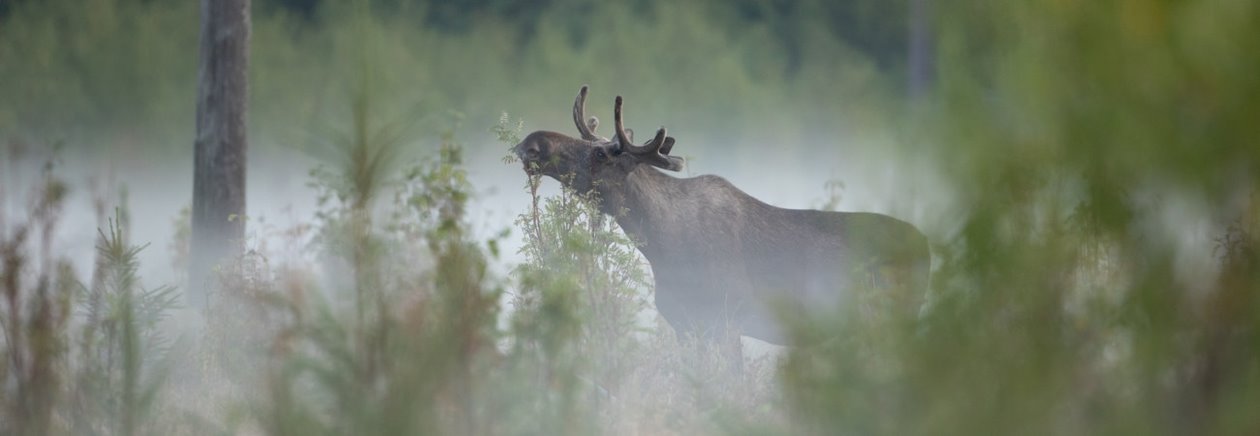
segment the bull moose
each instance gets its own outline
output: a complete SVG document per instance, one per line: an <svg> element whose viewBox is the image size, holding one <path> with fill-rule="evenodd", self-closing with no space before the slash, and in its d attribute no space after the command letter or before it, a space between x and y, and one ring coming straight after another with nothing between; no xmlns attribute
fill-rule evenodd
<svg viewBox="0 0 1260 436"><path fill-rule="evenodd" d="M615 97L613 139L597 136L598 118L585 116L586 86L581 87L572 111L580 139L549 131L534 131L512 149L530 175L547 175L579 192L595 191L600 211L613 217L649 262L655 283L655 306L675 331L707 337L734 326L744 335L783 345L787 341L772 309L778 300L806 305L843 304L859 289L900 289L899 294L917 295L926 288L929 271L929 249L926 239L913 225L882 214L783 209L761 202L716 175L676 178L659 170L680 171L685 160L669 155L676 140L662 127L642 145L635 145L623 123L622 96Z"/></svg>

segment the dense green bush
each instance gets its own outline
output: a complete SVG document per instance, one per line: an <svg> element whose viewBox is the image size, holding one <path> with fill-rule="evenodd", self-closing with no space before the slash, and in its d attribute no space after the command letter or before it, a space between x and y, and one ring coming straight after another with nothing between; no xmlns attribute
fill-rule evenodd
<svg viewBox="0 0 1260 436"><path fill-rule="evenodd" d="M1243 41L1257 40L1257 6L1249 2L956 2L940 16L940 85L922 131L914 133L948 177L956 203L928 228L938 243L931 301L917 319L868 322L853 311L829 314L798 324L798 335L836 334L842 339L820 350L793 350L782 373L793 413L813 433L960 434L1252 434L1260 429L1254 406L1260 403L1260 291L1256 265L1257 179L1260 147L1256 147L1254 118L1260 114L1260 76L1252 74L1260 58L1246 53Z"/></svg>

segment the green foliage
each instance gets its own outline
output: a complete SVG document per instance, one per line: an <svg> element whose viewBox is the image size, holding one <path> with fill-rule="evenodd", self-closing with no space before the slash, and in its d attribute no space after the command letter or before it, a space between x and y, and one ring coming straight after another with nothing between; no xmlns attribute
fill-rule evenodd
<svg viewBox="0 0 1260 436"><path fill-rule="evenodd" d="M164 286L152 289L143 288L136 274L138 266L137 256L146 246L130 246L119 222L110 219L108 233L101 231L97 247L97 263L91 286L81 288L82 332L77 336L79 353L71 363L76 367L76 413L73 417L73 433L91 433L103 428L106 433L127 435L159 432L153 426L157 395L164 384L168 373L170 360L165 356L170 350L169 338L159 329L159 325L178 304L179 295L174 287Z"/></svg>
<svg viewBox="0 0 1260 436"><path fill-rule="evenodd" d="M687 126L687 151L751 149L774 139L781 153L803 152L820 129L836 132L882 122L878 115L888 110L887 97L896 93L877 66L835 34L836 24L817 11L825 1L760 20L729 12L726 2L679 3L652 1L621 3L558 1L536 8L504 4L504 12L471 16L465 32L423 25L427 12L438 13L439 6L381 1L321 2L310 20L261 6L254 9L251 50L249 122L252 148L291 146L322 153L330 149L318 143L361 140L366 136L396 137L404 125L440 130L441 116L415 124L416 119L454 109L469 116L461 136L480 141L497 114L505 110L549 126L567 124L563 109L580 83L593 85L591 111L609 112L613 92L635 101L633 124ZM79 153L108 150L111 157L180 159L188 156L197 61L197 10L195 2L94 0L87 3L56 0L16 4L0 26L0 77L0 130L5 136L64 139ZM365 118L365 131L354 131L341 123L352 110ZM350 96L372 99L373 114L341 103ZM781 49L790 38L791 56Z"/></svg>
<svg viewBox="0 0 1260 436"><path fill-rule="evenodd" d="M0 290L4 294L0 323L3 327L4 342L0 352L0 419L0 433L20 435L40 435L59 430L58 413L63 402L67 379L61 369L66 365L69 343L66 333L69 323L74 292L74 278L69 262L54 259L51 253L51 236L55 233L68 187L61 180L52 176L50 162L45 168L42 182L33 192L33 206L27 219L0 230L0 259L3 263L0 273ZM41 253L40 257L32 259L30 253Z"/></svg>
<svg viewBox="0 0 1260 436"><path fill-rule="evenodd" d="M525 260L516 270L522 286L514 302L519 314L515 321L519 329L538 331L537 336L553 340L570 337L575 333L580 333L582 345L597 348L584 349L581 355L602 360L595 366L616 372L616 362L624 354L633 352L634 333L643 331L637 319L648 305L644 293L649 286L644 265L632 243L611 219L602 214L595 205L592 193L578 193L566 189L559 196L539 200L536 188L531 190L534 204L541 205L517 218L517 225L526 235L527 244L521 250ZM580 326L581 332L566 332L558 328ZM559 351L543 345L544 352L551 355ZM538 181L530 180L530 187L535 188Z"/></svg>
<svg viewBox="0 0 1260 436"><path fill-rule="evenodd" d="M311 251L323 254L325 282L292 268L269 269L269 257L253 251L224 271L220 304L210 311L202 380L174 399L225 432L284 434L534 434L755 432L821 434L1254 434L1260 430L1253 408L1260 403L1260 202L1255 120L1260 113L1257 7L1252 2L1143 0L1116 2L956 2L935 11L936 93L905 112L896 88L903 2L594 2L555 0L522 10L507 2L322 2L305 16L262 7L254 16L251 122L261 147L289 143L327 159L312 177L322 199ZM945 205L918 223L934 242L933 288L918 314L887 310L877 295L863 295L852 307L795 311L784 319L798 341L823 344L787 350L775 385L757 371L774 363L751 362L737 372L710 345L676 337L647 311L650 282L632 244L583 192L539 196L537 177L527 182L532 207L515 223L526 243L510 278L491 275L498 240L476 241L467 214L476 193L456 137L474 137L504 109L547 126L568 126L568 100L580 83L628 96L638 112L711 138L687 143L689 152L759 163L761 149L813 158L834 138L901 138L894 151L932 161ZM49 176L32 205L30 219L1 229L0 434L171 433L163 374L170 345L156 327L173 303L170 288L144 289L122 223L102 232L94 278L84 287L49 248L67 186ZM191 2L121 0L0 2L0 133L8 137L65 139L70 150L100 149L127 158L188 152L195 73L196 6ZM865 186L849 179L824 185L827 209ZM504 115L492 134L507 146L518 142L523 124ZM419 165L407 167L412 147L432 150ZM223 381L238 391L224 399L210 393ZM466 118L450 124L440 114L453 107ZM442 130L439 140L420 142L416 133Z"/></svg>
<svg viewBox="0 0 1260 436"><path fill-rule="evenodd" d="M320 244L352 270L353 311L345 313L345 305L323 299L317 290L275 295L274 308L288 315L273 335L266 379L268 392L258 398L262 429L271 434L407 434L426 429L479 433L473 426L485 420L480 411L468 408L479 396L482 381L472 376L496 360L498 287L488 275L486 250L467 238L464 210L471 193L461 165L459 147L448 133L442 139L441 156L408 170L371 177L385 182L374 187L351 183L323 215ZM382 224L373 221L374 194L393 191L395 195ZM360 167L352 158L343 174L356 174ZM326 193L340 188L322 185ZM440 413L454 407L454 413Z"/></svg>
<svg viewBox="0 0 1260 436"><path fill-rule="evenodd" d="M629 240L594 205L590 193L582 194L566 190L554 198L538 199L536 180L530 180L533 204L540 205L517 218L517 225L525 234L527 243L521 250L525 260L515 271L521 285L513 300L512 328L518 336L512 345L515 352L552 366L571 391L586 392L590 395L619 395L630 371L631 360L627 357L641 351L640 336L646 332L639 319L647 303L644 291L647 285L643 265ZM575 408L581 404L566 404L563 408Z"/></svg>
<svg viewBox="0 0 1260 436"><path fill-rule="evenodd" d="M157 327L177 304L174 287L143 288L136 274L138 253L145 247L129 245L123 228L112 219L107 232L100 231L95 268L90 287L77 280L68 259L55 259L51 246L68 188L60 179L53 177L51 164L45 168L44 182L35 189L37 201L27 220L4 230L0 253L4 266L2 280L5 300L0 321L4 324L5 346L0 349L0 377L6 385L0 409L0 429L6 434L26 435L65 434L160 434L170 422L158 420L155 411L162 410L157 399L168 371L170 341ZM41 253L32 263L29 253ZM34 286L23 282L28 278L35 278ZM119 209L117 217L126 215Z"/></svg>
<svg viewBox="0 0 1260 436"><path fill-rule="evenodd" d="M0 88L6 102L0 105L0 130L7 137L65 140L73 149L96 148L106 144L115 152L168 156L175 149L157 144L187 144L191 129L195 88L198 8L194 2L141 2L129 0L55 1L14 2L0 29Z"/></svg>
<svg viewBox="0 0 1260 436"><path fill-rule="evenodd" d="M1253 139L1260 79L1250 72L1259 65L1235 41L1256 40L1256 6L1242 3L1141 1L1137 2L963 2L941 12L940 83L930 115L923 116L934 155L958 198L956 206L927 229L939 242L930 303L911 319L870 319L853 309L796 320L798 338L835 337L825 348L793 350L782 371L790 408L806 433L847 434L1251 434L1260 428L1252 409L1258 404L1260 283L1254 263L1258 150ZM1187 234L1219 234L1214 256L1210 238L1186 239Z"/></svg>
<svg viewBox="0 0 1260 436"><path fill-rule="evenodd" d="M535 198L538 207L522 215L518 225L526 233L525 262L517 267L509 313L500 313L504 286L487 271L496 244L475 242L467 228L466 203L474 196L462 163L462 151L449 130L441 136L440 153L389 178L393 201L376 209L384 218L345 238L346 245L329 245L330 238L316 239L335 259L346 260L352 280L328 284L354 289L350 300L334 287L329 294L281 275L229 280L227 284L263 283L254 300L279 323L259 326L268 332L261 382L244 394L259 430L271 434L407 434L421 432L460 434L585 434L633 429L712 430L714 416L739 394L754 402L750 390L716 390L714 375L743 378L744 374L724 369L717 352L701 344L685 344L666 337L642 316L647 304L645 268L629 240L595 208L587 194L566 192L555 198ZM656 418L661 410L634 405L653 402L660 395L676 396L682 408L715 414ZM354 202L332 202L320 225L324 234L338 231L338 217L354 216ZM505 118L496 131L509 143L520 133ZM231 294L245 294L244 289L224 289ZM767 387L763 379L752 386Z"/></svg>

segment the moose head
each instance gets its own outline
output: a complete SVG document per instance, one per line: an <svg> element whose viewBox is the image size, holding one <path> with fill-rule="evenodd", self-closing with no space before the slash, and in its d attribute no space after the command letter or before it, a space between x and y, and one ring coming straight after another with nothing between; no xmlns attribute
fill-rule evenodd
<svg viewBox="0 0 1260 436"><path fill-rule="evenodd" d="M632 144L633 132L624 127L622 97L616 97L614 108L615 133L612 139L598 136L595 132L599 124L598 117L585 117L585 102L589 87L583 86L574 102L573 118L581 138L575 138L551 131L538 131L529 135L512 150L522 161L528 173L546 175L567 184L580 193L596 189L606 198L614 191L596 188L600 186L617 186L631 173L643 167L654 167L672 171L679 171L683 168L684 159L669 155L675 142L674 138L668 136L665 128L660 128L652 139L641 145Z"/></svg>

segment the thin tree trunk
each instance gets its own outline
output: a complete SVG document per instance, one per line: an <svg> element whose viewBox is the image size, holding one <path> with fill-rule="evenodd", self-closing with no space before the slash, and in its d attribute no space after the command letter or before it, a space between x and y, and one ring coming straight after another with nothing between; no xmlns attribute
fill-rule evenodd
<svg viewBox="0 0 1260 436"><path fill-rule="evenodd" d="M931 0L909 0L909 9L908 13L909 31L907 59L907 94L913 100L923 97L929 92L934 78L934 59L933 38L931 26Z"/></svg>
<svg viewBox="0 0 1260 436"><path fill-rule="evenodd" d="M198 78L194 174L188 292L190 303L195 307L205 308L208 292L214 283L213 268L241 252L244 233L245 202L246 134L248 50L250 35L250 0L201 0L200 64Z"/></svg>

